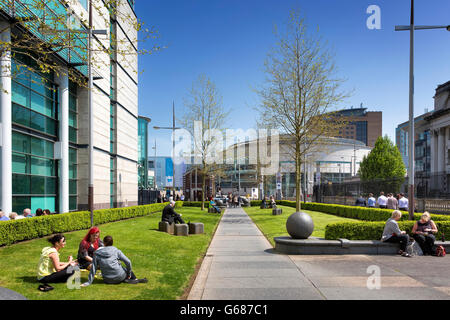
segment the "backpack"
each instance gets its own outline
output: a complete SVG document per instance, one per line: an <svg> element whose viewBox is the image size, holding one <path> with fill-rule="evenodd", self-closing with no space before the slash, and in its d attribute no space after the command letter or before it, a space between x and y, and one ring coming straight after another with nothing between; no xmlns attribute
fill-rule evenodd
<svg viewBox="0 0 450 320"><path fill-rule="evenodd" d="M442 246L437 246L436 251L436 256L440 257L444 257L446 254L445 248Z"/></svg>

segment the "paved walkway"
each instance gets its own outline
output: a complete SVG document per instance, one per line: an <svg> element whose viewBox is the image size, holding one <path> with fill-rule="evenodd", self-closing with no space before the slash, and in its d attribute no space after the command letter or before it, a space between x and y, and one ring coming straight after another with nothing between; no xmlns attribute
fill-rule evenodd
<svg viewBox="0 0 450 320"><path fill-rule="evenodd" d="M227 209L220 223L187 300L303 300L330 299L334 300L373 299L450 299L450 254L443 258L433 257L419 257L407 258L395 256L340 255L306 256L294 255L290 256L277 254L267 240L248 216L242 208ZM369 267L379 272L379 282L370 281L374 273ZM381 289L369 289L367 285L368 281L375 288L378 283Z"/></svg>

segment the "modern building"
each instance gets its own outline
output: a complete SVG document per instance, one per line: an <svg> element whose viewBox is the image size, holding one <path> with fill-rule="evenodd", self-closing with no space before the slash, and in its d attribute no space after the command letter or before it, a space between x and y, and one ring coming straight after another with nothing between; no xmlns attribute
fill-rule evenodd
<svg viewBox="0 0 450 320"><path fill-rule="evenodd" d="M425 119L433 113L431 112L427 112L419 116L414 119L415 125L414 129L415 131L415 170L416 174L430 174L431 170L431 137L429 127L429 122ZM409 141L409 121L399 124L396 130L396 145L399 150L406 168L409 166L409 155L408 151Z"/></svg>
<svg viewBox="0 0 450 320"><path fill-rule="evenodd" d="M148 156L148 125L152 120L146 117L140 116L138 118L138 190L146 190L150 188L149 181L149 175L148 160L147 162Z"/></svg>
<svg viewBox="0 0 450 320"><path fill-rule="evenodd" d="M81 47L85 47L86 51L70 47L47 55L46 58L68 72L42 72L35 64L35 59L40 57L40 52L23 50L22 54L8 50L2 54L0 67L1 81L0 97L1 119L1 209L8 214L12 211L22 213L23 208L29 208L33 211L40 208L60 213L88 209L89 168L92 163L94 184L93 204L95 209L135 205L138 201L138 85L136 37L137 32L132 26L137 20L132 1L119 0L117 6L119 14L110 14L102 0L92 0L94 8L102 8L101 13L96 9L92 13L95 30L106 30L107 35L93 37L91 48L111 48L110 53L103 50L92 50L93 85L91 89L81 84L88 79L87 57L88 45L86 33L79 33L75 41ZM11 41L11 34L30 34L37 43L45 43L49 37L44 36L40 28L59 15L84 32L89 28L86 19L88 15L88 0L77 1L12 0L0 2L0 36L6 42ZM136 49L126 55L117 48L119 44ZM89 108L88 92L92 93L93 107ZM92 127L89 127L89 116L91 110L94 118ZM69 33L64 24L58 33ZM89 155L90 145L93 149L91 164ZM71 81L74 76L81 81ZM92 146L89 138L92 131ZM26 21L19 25L17 20Z"/></svg>
<svg viewBox="0 0 450 320"><path fill-rule="evenodd" d="M173 187L174 164L171 157L159 156L149 156L148 159L148 168L153 170L154 174L153 173L155 184L156 189L161 190L171 188ZM179 189L183 187L183 176L186 170L184 162L175 165L175 188Z"/></svg>
<svg viewBox="0 0 450 320"><path fill-rule="evenodd" d="M250 162L251 156L251 150L255 148L256 140L248 141L232 145L229 149L236 149L229 154L234 154L234 164L221 164L223 174L216 177L208 177L207 190L212 194L219 190L224 194L230 193L251 196L255 194L276 195L284 199L294 199L296 192L296 175L295 162L292 157L292 147L295 141L287 136L283 136L280 140L279 147L277 173L258 177L258 169L256 164ZM372 149L360 141L340 138L329 137L324 139L320 146L312 147L306 156L305 162L302 166L302 193L311 195L315 184L321 182L340 182L357 175L361 161ZM195 198L196 193L201 190L201 180L200 175L196 175L195 169L191 168L185 175L184 193Z"/></svg>
<svg viewBox="0 0 450 320"><path fill-rule="evenodd" d="M378 137L382 136L382 112L376 111L367 111L367 108L363 108L361 103L361 108L354 108L336 111L335 115L345 117L348 121L346 127L341 130L336 136L338 138L351 139L361 141L367 146L373 148Z"/></svg>

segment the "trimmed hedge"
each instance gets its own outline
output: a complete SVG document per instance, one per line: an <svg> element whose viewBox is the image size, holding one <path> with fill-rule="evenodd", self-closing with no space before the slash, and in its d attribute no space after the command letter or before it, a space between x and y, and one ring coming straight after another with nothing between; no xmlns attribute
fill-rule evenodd
<svg viewBox="0 0 450 320"><path fill-rule="evenodd" d="M385 224L385 222L339 222L337 223L333 223L326 226L325 235L325 239L330 240L335 240L341 238L352 240L380 240L382 236ZM440 240L443 233L446 235L450 235L450 221L434 221L439 231L436 235L436 240ZM398 222L400 229L406 231L412 237L411 231L416 221L401 221Z"/></svg>
<svg viewBox="0 0 450 320"><path fill-rule="evenodd" d="M19 241L30 240L53 234L81 230L90 228L90 211L81 211L62 214L20 219L0 222L0 246L9 245ZM119 208L94 210L94 225L99 225L111 222L148 215L157 212L161 212L168 203L157 203L148 205ZM182 207L184 202L177 202L176 207Z"/></svg>
<svg viewBox="0 0 450 320"><path fill-rule="evenodd" d="M391 209L368 208L364 207L350 206L332 204L314 203L309 202L305 203L301 202L301 209L307 210L321 212L338 216L348 218L366 221L387 221L391 217L393 210ZM435 221L450 221L450 215L443 215L431 214L432 219ZM283 201L276 201L276 204L295 208L296 205L295 201L281 200ZM405 221L409 220L409 216L407 212L403 212L401 220ZM419 220L422 214L423 213L415 213L414 216L415 220Z"/></svg>
<svg viewBox="0 0 450 320"><path fill-rule="evenodd" d="M201 207L201 201L184 201L183 204L183 206L188 207ZM209 201L206 201L204 202L205 208L209 208ZM177 203L178 205L178 202Z"/></svg>

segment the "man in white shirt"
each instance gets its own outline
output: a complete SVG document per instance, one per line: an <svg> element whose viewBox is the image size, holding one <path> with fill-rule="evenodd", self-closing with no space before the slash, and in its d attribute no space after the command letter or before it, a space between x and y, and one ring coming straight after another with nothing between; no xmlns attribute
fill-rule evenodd
<svg viewBox="0 0 450 320"><path fill-rule="evenodd" d="M408 211L408 207L409 203L408 199L406 197L405 198L403 193L401 193L400 196L399 203L398 201L399 210L406 211Z"/></svg>
<svg viewBox="0 0 450 320"><path fill-rule="evenodd" d="M379 208L386 209L387 207L387 197L384 196L384 192L381 192L379 197L377 201L379 206Z"/></svg>

